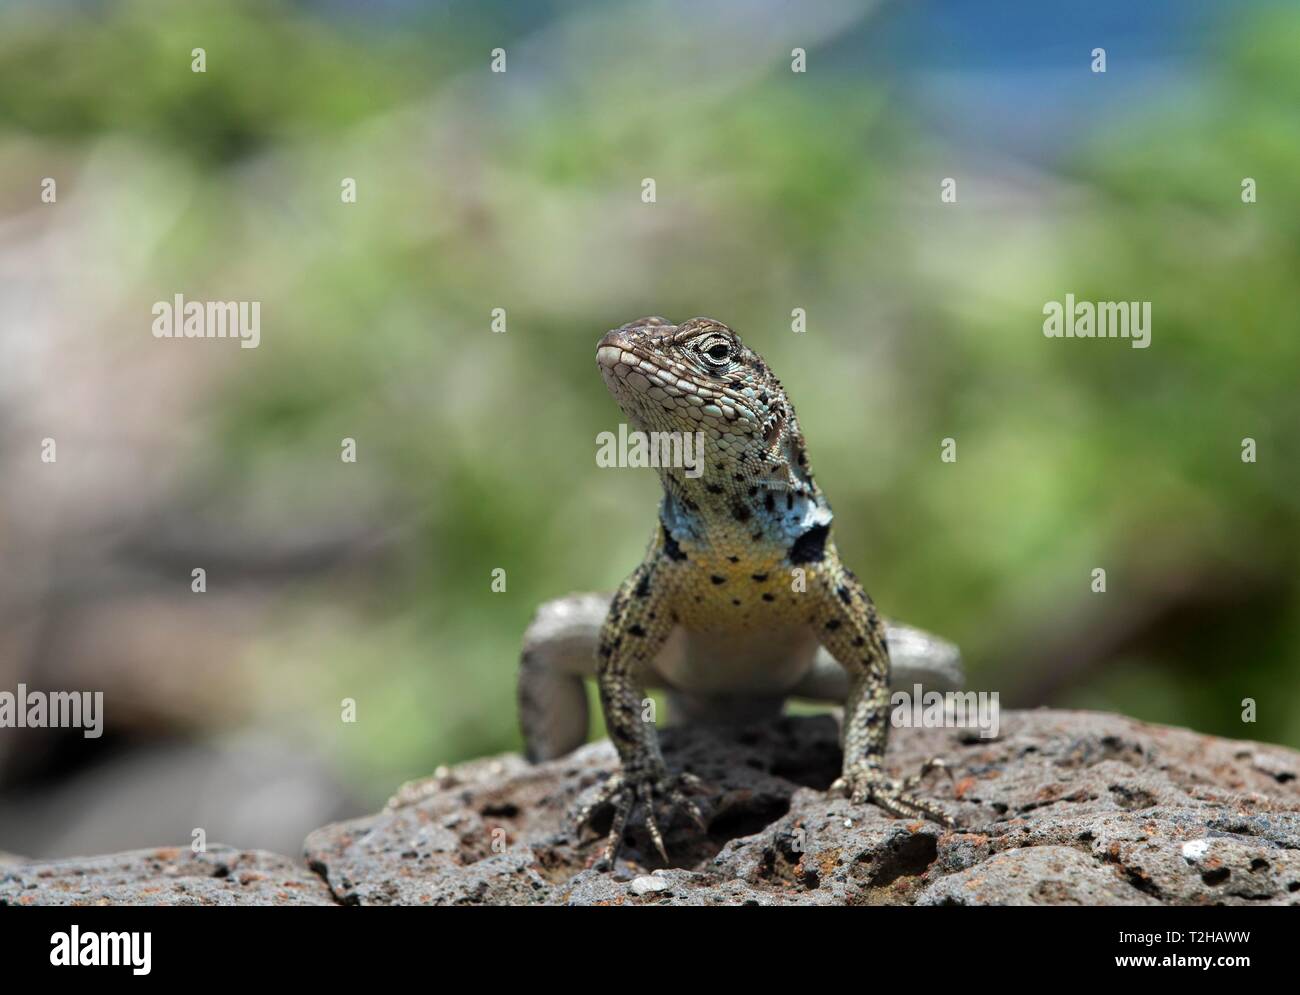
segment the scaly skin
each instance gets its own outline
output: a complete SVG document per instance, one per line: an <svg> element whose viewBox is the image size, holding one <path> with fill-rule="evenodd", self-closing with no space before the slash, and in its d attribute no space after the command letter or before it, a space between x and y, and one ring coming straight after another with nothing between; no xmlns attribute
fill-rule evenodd
<svg viewBox="0 0 1300 995"><path fill-rule="evenodd" d="M889 655L881 619L856 577L841 562L831 535L832 512L809 470L803 436L785 392L762 359L719 322L697 317L677 326L651 316L608 332L599 343L596 361L608 387L635 429L645 432L703 433L703 473L693 479L682 466L658 468L664 491L659 520L644 560L614 596L597 647L597 679L607 728L621 758L622 770L577 817L580 828L600 805L614 803L615 815L602 858L611 867L633 807L640 802L652 840L666 858L654 809L659 799L681 807L702 824L699 812L682 791L698 782L688 774L667 774L653 724L643 718L644 691L639 680L676 626L696 637L738 640L757 631L779 639L796 630L809 629L851 677L843 730L844 764L836 785L857 803L870 802L899 817L927 817L949 826L953 822L940 808L910 793L917 777L901 783L886 777L882 766L888 735Z"/></svg>

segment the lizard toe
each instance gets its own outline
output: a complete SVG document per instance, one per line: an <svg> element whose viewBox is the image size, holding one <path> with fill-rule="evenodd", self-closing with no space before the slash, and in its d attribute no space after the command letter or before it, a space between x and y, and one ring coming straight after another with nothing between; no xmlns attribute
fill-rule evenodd
<svg viewBox="0 0 1300 995"><path fill-rule="evenodd" d="M708 827L699 808L685 793L684 788L702 785L698 778L683 774L673 776L649 773L638 777L612 776L600 790L594 799L582 807L574 818L575 829L579 839L595 812L608 805L614 805L614 817L597 867L612 868L621 848L625 832L634 812L640 807L645 828L656 851L666 864L670 861L656 806L659 801L667 802L670 808L683 810L703 832Z"/></svg>
<svg viewBox="0 0 1300 995"><path fill-rule="evenodd" d="M929 770L939 768L947 769L942 761L927 761L920 773L901 782L887 777L877 764L866 764L850 769L832 785L832 791L841 791L848 795L854 804L872 804L895 817L907 819L921 818L936 822L946 827L954 827L955 821L937 805L913 794L911 790Z"/></svg>

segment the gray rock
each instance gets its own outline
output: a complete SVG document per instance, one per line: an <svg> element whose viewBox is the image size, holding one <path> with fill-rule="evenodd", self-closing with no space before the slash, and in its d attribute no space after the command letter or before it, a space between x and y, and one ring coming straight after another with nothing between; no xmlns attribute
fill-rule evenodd
<svg viewBox="0 0 1300 995"><path fill-rule="evenodd" d="M313 874L289 858L260 851L244 851L216 845L197 855L188 848L165 848L89 858L76 858L0 866L0 906L176 905L335 905L329 889Z"/></svg>
<svg viewBox="0 0 1300 995"><path fill-rule="evenodd" d="M611 874L590 868L604 842L596 832L576 839L569 816L617 767L609 742L593 743L562 759L531 767L515 754L463 764L402 787L382 812L318 829L305 842L309 870L276 855L216 848L198 856L183 848L49 862L0 861L0 904L360 904L715 905L1300 904L1300 754L1286 748L1220 739L1107 714L1045 711L1002 713L1002 738L988 741L956 730L895 730L888 762L894 775L910 773L931 755L946 758L954 777L932 774L922 789L960 821L952 831L923 820L900 820L825 792L840 770L837 723L829 716L795 718L727 732L702 728L667 729L662 740L669 767L691 769L707 784L698 797L708 828L703 834L684 815L661 814L672 866L662 864L640 823L630 828L621 860ZM608 811L597 819L597 831L609 826Z"/></svg>
<svg viewBox="0 0 1300 995"><path fill-rule="evenodd" d="M1284 748L1219 739L1106 714L1045 711L1002 713L1002 738L990 741L948 730L896 730L891 740L890 767L901 776L934 754L947 758L955 777L932 774L924 788L962 823L955 831L921 820L900 820L824 793L840 767L836 725L830 717L795 718L727 733L700 728L666 730L662 739L670 767L693 770L709 787L699 798L709 829L701 835L683 815L670 818L664 830L673 866L663 870L644 829L634 826L614 874L589 869L602 844L593 832L579 842L570 830L569 815L616 766L609 743L589 744L571 756L531 768L513 755L460 766L406 786L379 815L316 830L306 841L307 858L343 902L362 904L477 904L682 905L785 904L1300 904L1300 789L1290 772L1300 769L1300 754Z"/></svg>
<svg viewBox="0 0 1300 995"><path fill-rule="evenodd" d="M1107 866L1073 847L1049 845L1018 848L996 853L984 862L938 879L918 895L917 905L1159 905L1157 900L1134 889L1113 866Z"/></svg>

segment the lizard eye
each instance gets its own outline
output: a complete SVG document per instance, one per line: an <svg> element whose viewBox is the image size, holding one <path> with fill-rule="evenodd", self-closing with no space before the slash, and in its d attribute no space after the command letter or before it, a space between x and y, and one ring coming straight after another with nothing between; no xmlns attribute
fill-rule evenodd
<svg viewBox="0 0 1300 995"><path fill-rule="evenodd" d="M710 364L720 366L729 362L731 358L731 348L725 340L718 339L705 346L703 350L703 355Z"/></svg>

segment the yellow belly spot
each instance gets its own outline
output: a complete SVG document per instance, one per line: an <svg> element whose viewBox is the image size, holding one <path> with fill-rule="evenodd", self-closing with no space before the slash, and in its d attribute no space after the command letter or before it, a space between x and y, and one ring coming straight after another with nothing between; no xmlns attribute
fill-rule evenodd
<svg viewBox="0 0 1300 995"><path fill-rule="evenodd" d="M794 575L783 563L783 553L775 550L732 550L724 549L695 552L689 560L674 565L673 609L679 624L689 631L724 632L757 627L761 629L806 622L813 609L807 593L793 590Z"/></svg>

